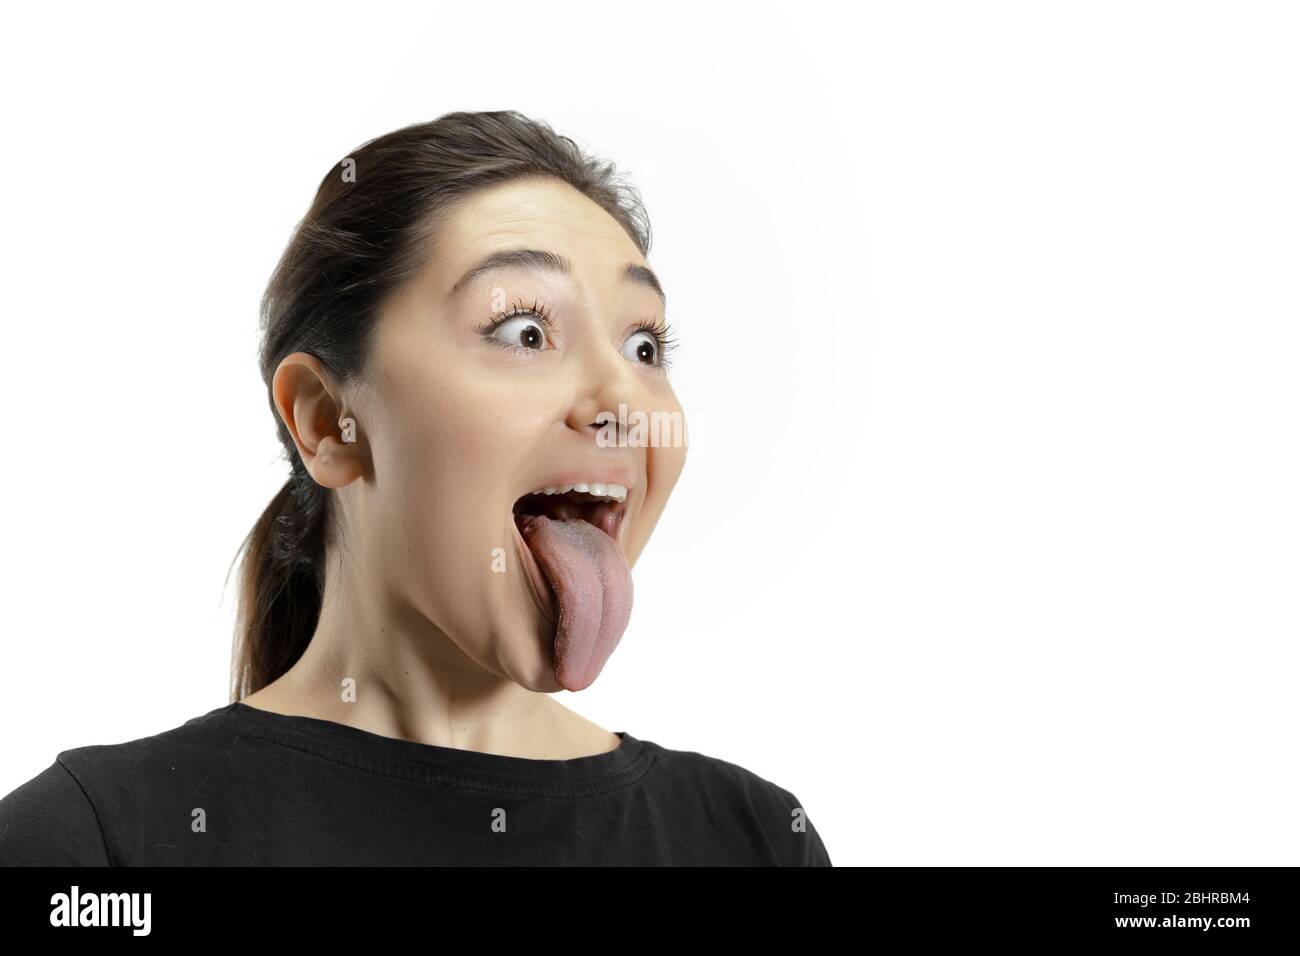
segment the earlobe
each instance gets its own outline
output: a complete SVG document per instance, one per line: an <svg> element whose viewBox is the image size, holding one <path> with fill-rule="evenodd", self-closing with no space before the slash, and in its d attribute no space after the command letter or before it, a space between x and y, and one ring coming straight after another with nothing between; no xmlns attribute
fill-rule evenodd
<svg viewBox="0 0 1300 956"><path fill-rule="evenodd" d="M313 461L303 461L312 477L321 485L331 488L342 488L363 474L357 442L344 439L339 435L332 434L323 436L317 445Z"/></svg>

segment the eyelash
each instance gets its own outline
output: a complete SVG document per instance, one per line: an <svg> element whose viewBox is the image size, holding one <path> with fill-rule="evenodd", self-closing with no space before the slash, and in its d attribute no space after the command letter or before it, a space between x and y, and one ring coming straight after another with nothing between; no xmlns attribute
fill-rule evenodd
<svg viewBox="0 0 1300 956"><path fill-rule="evenodd" d="M545 326L548 331L554 331L555 325L549 309L546 305L534 300L531 305L524 305L522 300L517 300L509 310L498 314L480 328L479 332L486 336L490 337L495 330L510 320L522 315L533 315ZM507 348L522 348L493 339L492 340Z"/></svg>
<svg viewBox="0 0 1300 956"><path fill-rule="evenodd" d="M516 351L537 351L496 339L492 334L511 319L524 315L535 316L549 333L555 331L555 323L548 306L535 300L526 306L522 300L517 300L508 311L497 314L477 330L488 340L502 347ZM665 321L658 322L642 319L630 333L646 332L655 338L658 363L654 367L666 370L672 365L668 356L678 345L672 326Z"/></svg>

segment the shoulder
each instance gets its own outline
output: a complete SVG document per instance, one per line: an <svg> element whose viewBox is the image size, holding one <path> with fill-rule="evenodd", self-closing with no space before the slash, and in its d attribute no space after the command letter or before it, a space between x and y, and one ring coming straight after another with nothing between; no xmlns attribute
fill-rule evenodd
<svg viewBox="0 0 1300 956"><path fill-rule="evenodd" d="M209 760L214 749L222 746L237 735L235 728L219 718L230 709L222 707L161 732L121 742L81 746L59 752L58 758L83 784L90 780L99 782L111 777L150 777L156 774L169 776Z"/></svg>
<svg viewBox="0 0 1300 956"><path fill-rule="evenodd" d="M76 779L60 759L56 759L50 766L0 799L0 866L55 866L110 865L103 834L93 805Z"/></svg>
<svg viewBox="0 0 1300 956"><path fill-rule="evenodd" d="M715 827L729 826L738 829L758 847L767 862L780 865L807 866L831 866L829 855L802 802L787 788L737 763L696 751L671 749L647 742L655 754L658 779L669 781L674 808L680 813L695 813Z"/></svg>
<svg viewBox="0 0 1300 956"><path fill-rule="evenodd" d="M117 866L104 825L146 804L150 787L164 777L176 775L185 764L200 766L213 746L219 725L210 719L217 710L160 733L119 743L81 746L60 751L51 765L0 799L0 865L75 866L92 865Z"/></svg>

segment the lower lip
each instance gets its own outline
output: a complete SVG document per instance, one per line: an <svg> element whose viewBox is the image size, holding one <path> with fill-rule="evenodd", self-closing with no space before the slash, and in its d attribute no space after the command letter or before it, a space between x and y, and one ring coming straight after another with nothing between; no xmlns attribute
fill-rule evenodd
<svg viewBox="0 0 1300 956"><path fill-rule="evenodd" d="M541 611L552 623L556 623L556 612L553 593L545 576L524 540L512 515L510 522L516 544L516 549L523 567L536 603Z"/></svg>

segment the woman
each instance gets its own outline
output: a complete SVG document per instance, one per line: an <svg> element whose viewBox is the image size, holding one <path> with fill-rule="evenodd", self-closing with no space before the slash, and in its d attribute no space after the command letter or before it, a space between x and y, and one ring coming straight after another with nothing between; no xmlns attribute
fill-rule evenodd
<svg viewBox="0 0 1300 956"><path fill-rule="evenodd" d="M234 701L154 737L63 751L51 767L0 801L0 859L7 863L135 864L831 864L825 848L794 795L734 764L606 730L549 696L591 686L618 644L630 617L631 572L685 463L684 441L637 440L629 417L682 417L667 372L672 344L661 286L646 260L650 229L636 192L565 137L513 111L451 114L372 140L331 170L285 252L264 296L261 371L292 473L245 541Z"/></svg>

